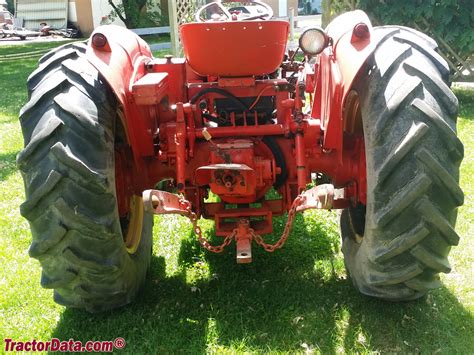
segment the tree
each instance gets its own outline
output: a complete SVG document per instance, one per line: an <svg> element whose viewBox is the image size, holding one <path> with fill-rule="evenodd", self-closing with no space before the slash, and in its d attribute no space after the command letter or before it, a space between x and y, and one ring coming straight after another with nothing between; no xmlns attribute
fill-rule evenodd
<svg viewBox="0 0 474 355"><path fill-rule="evenodd" d="M12 13L13 15L15 12L14 5L14 1L12 0L7 0L7 7L8 11Z"/></svg>
<svg viewBox="0 0 474 355"><path fill-rule="evenodd" d="M474 31L466 29L472 29L473 21L472 0L399 0L395 1L365 0L350 1L344 0L324 0L331 3L331 15L333 15L356 8L363 10L367 13L373 22L379 25L390 24L404 25L410 27L418 26L429 35L438 39L438 44L441 44L441 40L451 47L454 53L442 45L440 49L445 56L454 63L462 63L459 59L466 61L474 51Z"/></svg>
<svg viewBox="0 0 474 355"><path fill-rule="evenodd" d="M123 21L127 28L149 27L158 26L165 26L169 24L167 6L167 0L122 0L120 4L117 3L120 1L114 0L107 0L113 9L111 13L108 17L111 20L117 17ZM150 9L157 9L157 1L159 4L160 11L150 11Z"/></svg>
<svg viewBox="0 0 474 355"><path fill-rule="evenodd" d="M139 27L140 23L141 15L146 11L146 7L149 2L148 0L122 0L122 4L119 5L115 4L113 0L108 0L109 4L111 5L114 10L115 15L119 17L123 21L127 28L134 28Z"/></svg>

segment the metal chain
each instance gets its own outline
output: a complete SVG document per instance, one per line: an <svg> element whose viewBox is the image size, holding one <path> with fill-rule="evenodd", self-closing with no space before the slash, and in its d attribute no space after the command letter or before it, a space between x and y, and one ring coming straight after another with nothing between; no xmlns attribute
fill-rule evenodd
<svg viewBox="0 0 474 355"><path fill-rule="evenodd" d="M297 208L304 202L304 197L300 194L294 201L288 213L288 218L283 232L279 240L274 244L265 243L262 237L255 233L253 229L249 228L250 233L257 244L263 247L265 251L272 252L277 249L282 248L289 236L293 222L297 212ZM185 216L189 218L193 226L193 231L198 237L200 244L209 251L215 253L221 253L232 241L235 237L237 233L236 229L226 237L221 245L215 246L211 245L209 241L203 236L201 228L197 224L198 219L196 214L192 211L190 202L182 198L181 202L186 211Z"/></svg>
<svg viewBox="0 0 474 355"><path fill-rule="evenodd" d="M265 243L262 237L254 232L252 229L250 230L253 237L257 244L263 247L266 252L272 252L282 247L285 243L288 237L291 230L292 224L297 212L297 208L304 202L304 197L300 194L294 201L288 213L288 218L283 232L279 240L275 244L271 244Z"/></svg>
<svg viewBox="0 0 474 355"><path fill-rule="evenodd" d="M200 244L209 251L215 253L221 253L232 241L234 239L237 232L235 230L226 237L221 245L215 246L211 245L209 241L203 236L202 231L200 227L197 223L198 219L197 215L192 211L190 202L182 198L181 202L186 210L187 212L185 216L189 218L193 226L193 231L198 237Z"/></svg>

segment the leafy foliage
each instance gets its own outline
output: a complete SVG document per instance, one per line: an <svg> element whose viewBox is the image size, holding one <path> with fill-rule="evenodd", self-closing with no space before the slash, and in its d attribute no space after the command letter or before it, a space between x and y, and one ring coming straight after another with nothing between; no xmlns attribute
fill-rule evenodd
<svg viewBox="0 0 474 355"><path fill-rule="evenodd" d="M7 6L8 12L9 10L12 14L15 13L14 8L14 1L12 0L7 0Z"/></svg>
<svg viewBox="0 0 474 355"><path fill-rule="evenodd" d="M166 13L163 17L162 12L151 10L156 8L156 0L123 0L119 3L118 1L108 0L109 4L112 6L113 10L109 16L109 19L112 20L116 18L120 18L128 28L133 28L148 27L168 25L168 18Z"/></svg>
<svg viewBox="0 0 474 355"><path fill-rule="evenodd" d="M403 25L411 27L418 25L421 29L425 29L429 23L430 30L428 34L435 35L448 43L458 55L464 58L474 53L474 13L472 0L399 0L395 1L385 0L357 0L356 7L365 11L375 24L386 25L390 24L395 25ZM350 10L348 2L343 0L331 1L331 13L336 14ZM449 52L444 54L449 56Z"/></svg>

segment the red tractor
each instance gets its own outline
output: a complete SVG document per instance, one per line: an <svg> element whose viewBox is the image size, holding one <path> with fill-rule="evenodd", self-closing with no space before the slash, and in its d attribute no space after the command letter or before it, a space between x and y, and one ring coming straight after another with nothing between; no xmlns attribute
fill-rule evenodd
<svg viewBox="0 0 474 355"><path fill-rule="evenodd" d="M42 264L41 286L54 289L55 302L96 312L131 303L143 283L151 257L153 214L176 213L190 218L196 238L211 252L218 252L235 242L237 263L250 263L253 242L270 251L283 247L296 212L311 208L340 209L340 225L346 268L356 288L363 294L389 300L413 300L439 285L439 272L449 272L448 250L460 240L454 229L457 207L463 203L463 193L458 184L463 145L456 135L457 100L448 86L449 70L431 38L410 28L395 26L373 27L363 11L355 11L338 16L325 30L314 26L302 32L298 49L286 51L289 22L273 19L270 7L256 0L248 3L259 8L242 15L223 1L209 4L197 11L196 21L179 27L185 58L154 58L147 44L133 33L117 26L102 26L95 31L88 42L68 44L45 54L28 80L29 101L19 113L26 147L17 156L27 195L20 212L30 222L33 240L28 253ZM272 217L288 213L288 222L278 243L269 244L264 235L272 232ZM197 224L199 218L214 219L216 235L222 237L221 245L210 245ZM216 202L209 202L211 192Z"/></svg>

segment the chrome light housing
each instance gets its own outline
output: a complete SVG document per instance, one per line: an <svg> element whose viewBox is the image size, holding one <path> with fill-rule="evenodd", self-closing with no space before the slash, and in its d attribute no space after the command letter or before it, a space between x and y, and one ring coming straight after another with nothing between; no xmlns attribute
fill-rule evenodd
<svg viewBox="0 0 474 355"><path fill-rule="evenodd" d="M322 28L318 27L311 27L304 30L303 31L299 39L299 46L305 54L312 56L316 55L322 52L329 44L329 38Z"/></svg>

